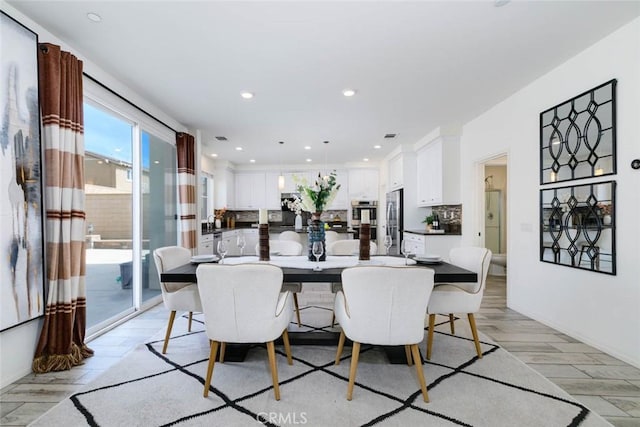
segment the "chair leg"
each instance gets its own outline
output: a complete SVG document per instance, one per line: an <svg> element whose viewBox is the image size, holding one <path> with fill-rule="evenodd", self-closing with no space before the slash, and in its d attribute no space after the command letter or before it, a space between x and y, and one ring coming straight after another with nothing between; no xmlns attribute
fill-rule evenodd
<svg viewBox="0 0 640 427"><path fill-rule="evenodd" d="M483 358L482 353L481 347L479 341L476 325L475 320L473 313L468 313L468 317L471 329L471 330L474 340L476 351L479 358Z"/></svg>
<svg viewBox="0 0 640 427"><path fill-rule="evenodd" d="M190 311L189 313L188 322L188 332L191 332L192 326L192 320L193 312Z"/></svg>
<svg viewBox="0 0 640 427"><path fill-rule="evenodd" d="M405 345L405 353L408 367L409 365L410 367L413 363L412 357L411 354L411 350L410 345Z"/></svg>
<svg viewBox="0 0 640 427"><path fill-rule="evenodd" d="M455 335L455 326L454 324L455 318L453 313L450 313L449 315L449 319L451 334L454 335Z"/></svg>
<svg viewBox="0 0 640 427"><path fill-rule="evenodd" d="M287 329L284 329L282 336L283 341L286 355L287 357L288 364L291 365L293 364L292 356L289 338Z"/></svg>
<svg viewBox="0 0 640 427"><path fill-rule="evenodd" d="M163 347L162 354L165 354L167 349L173 324L175 319L176 313L174 309L170 314L168 325L166 333Z"/></svg>
<svg viewBox="0 0 640 427"><path fill-rule="evenodd" d="M335 324L335 312L332 316L331 325L332 328Z"/></svg>
<svg viewBox="0 0 640 427"><path fill-rule="evenodd" d="M340 361L341 354L342 354L345 341L345 335L344 331L341 331L336 355L335 364L335 365L339 365Z"/></svg>
<svg viewBox="0 0 640 427"><path fill-rule="evenodd" d="M266 343L267 347L270 367L274 389L275 400L280 401L280 392L279 388L277 368L274 343L275 342L271 341Z"/></svg>
<svg viewBox="0 0 640 427"><path fill-rule="evenodd" d="M207 371L204 388L203 396L208 397L209 390L211 383L212 376L215 362L216 354L218 349L219 341L210 341L211 348L210 349L210 353Z"/></svg>
<svg viewBox="0 0 640 427"><path fill-rule="evenodd" d="M412 344L411 349L415 362L415 366L423 397L424 402L429 402L429 399L426 386L426 383L423 370L423 365L421 361L420 355L419 353L418 344Z"/></svg>
<svg viewBox="0 0 640 427"><path fill-rule="evenodd" d="M300 312L298 302L297 293L294 292L293 295L293 299L295 310L297 321L298 326L301 327L301 323Z"/></svg>
<svg viewBox="0 0 640 427"><path fill-rule="evenodd" d="M350 401L352 400L353 389L355 381L356 374L359 355L360 349L360 343L354 341L353 344L351 365L350 368L350 373L348 387L347 396L347 400Z"/></svg>
<svg viewBox="0 0 640 427"><path fill-rule="evenodd" d="M431 359L431 353L435 323L435 314L429 314L429 320L428 333L426 347L426 359L429 360Z"/></svg>
<svg viewBox="0 0 640 427"><path fill-rule="evenodd" d="M222 363L224 362L224 359L226 347L226 343L224 342L222 342L220 346L219 362Z"/></svg>

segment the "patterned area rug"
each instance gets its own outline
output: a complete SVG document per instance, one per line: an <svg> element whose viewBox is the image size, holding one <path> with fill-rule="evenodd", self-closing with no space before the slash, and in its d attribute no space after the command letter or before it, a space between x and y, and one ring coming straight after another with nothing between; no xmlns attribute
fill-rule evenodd
<svg viewBox="0 0 640 427"><path fill-rule="evenodd" d="M482 335L483 359L477 358L468 328L462 320L456 321L456 335L449 335L447 323L436 328L432 361L423 363L431 403L423 403L414 367L403 364L389 364L384 348L362 345L353 399L350 403L346 398L351 348L346 346L341 364L334 366L336 345L297 345L292 343L293 366L287 365L282 346L276 346L281 395L280 402L274 399L265 345L251 345L243 362L216 363L209 398L202 397L209 347L201 316L195 316L193 330L188 334L186 318L177 318L166 356L161 354L163 330L153 340L131 352L121 362L34 422L32 426L205 426L296 425L319 426L536 426L605 426L609 424L539 374ZM301 310L303 328L291 323L290 334L293 341L299 331L322 334L339 329L331 327L331 312L328 307L308 306ZM424 352L424 340L420 347Z"/></svg>

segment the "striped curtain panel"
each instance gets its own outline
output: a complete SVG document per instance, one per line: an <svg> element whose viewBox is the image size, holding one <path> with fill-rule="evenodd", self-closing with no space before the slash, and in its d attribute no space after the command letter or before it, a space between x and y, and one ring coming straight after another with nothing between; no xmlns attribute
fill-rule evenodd
<svg viewBox="0 0 640 427"><path fill-rule="evenodd" d="M191 250L193 253L196 246L196 232L197 228L196 219L196 187L195 164L195 141L193 136L185 133L178 133L176 137L178 172L179 204L181 239L181 246Z"/></svg>
<svg viewBox="0 0 640 427"><path fill-rule="evenodd" d="M94 353L84 343L86 325L84 171L83 103L82 62L70 53L61 51L59 46L44 43L39 46L39 80L42 121L42 139L45 149L44 171L45 175L46 245L46 266L47 300L44 322L32 365L33 371L38 373L65 370L79 364Z"/></svg>

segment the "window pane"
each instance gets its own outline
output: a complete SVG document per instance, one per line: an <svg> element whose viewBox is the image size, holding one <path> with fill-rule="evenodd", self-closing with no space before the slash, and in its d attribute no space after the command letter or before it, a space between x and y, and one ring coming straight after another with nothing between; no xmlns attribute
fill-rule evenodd
<svg viewBox="0 0 640 427"><path fill-rule="evenodd" d="M85 129L85 179L87 236L86 271L87 306L87 327L94 326L133 307L132 222L132 182L130 178L130 172L132 165L133 125L104 110L85 103L84 107Z"/></svg>
<svg viewBox="0 0 640 427"><path fill-rule="evenodd" d="M142 234L142 270L143 274L142 281L143 290L142 294L143 302L161 293L159 281L155 267L152 252L159 247L177 245L176 194L176 186L177 166L175 146L143 130L142 135Z"/></svg>

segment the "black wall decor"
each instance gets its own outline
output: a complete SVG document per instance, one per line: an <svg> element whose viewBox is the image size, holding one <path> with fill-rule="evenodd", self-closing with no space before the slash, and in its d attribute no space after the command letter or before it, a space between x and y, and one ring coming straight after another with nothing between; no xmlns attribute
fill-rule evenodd
<svg viewBox="0 0 640 427"><path fill-rule="evenodd" d="M546 262L615 275L616 271L615 240L615 180L582 185L552 188L540 190L540 260Z"/></svg>
<svg viewBox="0 0 640 427"><path fill-rule="evenodd" d="M542 185L552 183L604 175L616 174L616 155L615 151L616 141L616 89L617 79L605 83L540 113L540 181Z"/></svg>

